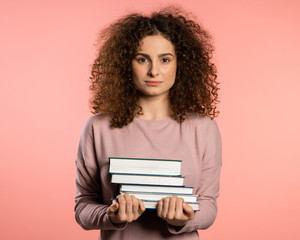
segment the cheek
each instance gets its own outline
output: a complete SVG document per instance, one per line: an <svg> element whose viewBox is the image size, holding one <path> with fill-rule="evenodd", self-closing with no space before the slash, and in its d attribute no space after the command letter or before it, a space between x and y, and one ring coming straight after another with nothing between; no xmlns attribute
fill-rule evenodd
<svg viewBox="0 0 300 240"><path fill-rule="evenodd" d="M177 66L176 64L173 68L173 73L174 77L176 77L177 67Z"/></svg>
<svg viewBox="0 0 300 240"><path fill-rule="evenodd" d="M142 74L139 68L134 68L133 66L132 71L132 79L133 83L136 88L139 88L142 77L143 79Z"/></svg>
<svg viewBox="0 0 300 240"><path fill-rule="evenodd" d="M170 69L169 67L165 73L169 76L169 78L173 78L175 81L176 75L176 71L177 67L175 64L174 66L170 66Z"/></svg>
<svg viewBox="0 0 300 240"><path fill-rule="evenodd" d="M138 78L142 77L144 75L144 71L142 67L133 67L132 69L132 73L133 77Z"/></svg>

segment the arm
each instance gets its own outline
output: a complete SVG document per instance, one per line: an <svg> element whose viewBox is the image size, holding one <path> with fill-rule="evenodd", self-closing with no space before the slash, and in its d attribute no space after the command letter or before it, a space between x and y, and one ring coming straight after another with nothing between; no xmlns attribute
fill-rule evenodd
<svg viewBox="0 0 300 240"><path fill-rule="evenodd" d="M76 186L75 207L75 218L78 224L85 230L95 229L110 230L121 230L126 227L127 223L114 224L110 221L107 213L109 208L108 205L103 204L100 179L99 167L97 161L96 152L94 146L93 127L91 117L85 124L81 133L76 160L76 178L75 182Z"/></svg>
<svg viewBox="0 0 300 240"><path fill-rule="evenodd" d="M215 121L211 119L211 122L207 130L207 140L205 148L205 152L202 161L202 169L200 181L200 187L198 193L197 191L199 206L200 210L195 212L193 219L187 221L185 225L181 227L178 227L168 224L168 228L171 233L175 234L179 234L185 232L190 232L201 229L206 229L213 224L217 214L217 204L216 199L219 195L219 187L220 171L222 163L222 146L220 133L217 125Z"/></svg>

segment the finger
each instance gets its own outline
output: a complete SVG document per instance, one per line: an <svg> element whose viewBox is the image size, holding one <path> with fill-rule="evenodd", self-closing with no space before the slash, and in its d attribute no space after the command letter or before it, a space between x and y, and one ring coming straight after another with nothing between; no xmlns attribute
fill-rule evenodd
<svg viewBox="0 0 300 240"><path fill-rule="evenodd" d="M119 195L118 194L117 199L119 206L118 215L123 217L124 215L125 217L126 203L125 199L123 195Z"/></svg>
<svg viewBox="0 0 300 240"><path fill-rule="evenodd" d="M164 198L163 197L162 204L163 202L161 216L166 219L167 217L168 210L169 208L169 204L170 198L168 197Z"/></svg>
<svg viewBox="0 0 300 240"><path fill-rule="evenodd" d="M130 195L126 193L125 195L124 193L124 197L126 202L126 211L125 211L127 218L127 222L132 222L133 220L132 204L132 199Z"/></svg>
<svg viewBox="0 0 300 240"><path fill-rule="evenodd" d="M163 203L163 199L162 199L158 202L157 207L157 215L160 217L162 217L162 213Z"/></svg>
<svg viewBox="0 0 300 240"><path fill-rule="evenodd" d="M194 217L194 211L192 207L186 203L183 203L183 210L185 214L188 218L189 219L193 219Z"/></svg>
<svg viewBox="0 0 300 240"><path fill-rule="evenodd" d="M136 196L131 195L132 205L132 211L134 219L135 221L139 216L139 203L137 198L134 197Z"/></svg>
<svg viewBox="0 0 300 240"><path fill-rule="evenodd" d="M140 216L145 210L146 209L142 200L140 199L138 199L139 207L139 212L138 210L139 214Z"/></svg>
<svg viewBox="0 0 300 240"><path fill-rule="evenodd" d="M183 198L178 198L176 202L176 206L175 219L179 220L182 219L183 215L184 215L183 212L183 205L184 201Z"/></svg>
<svg viewBox="0 0 300 240"><path fill-rule="evenodd" d="M172 196L171 198L170 196L169 206L168 208L167 219L173 220L175 216L176 208L177 196Z"/></svg>

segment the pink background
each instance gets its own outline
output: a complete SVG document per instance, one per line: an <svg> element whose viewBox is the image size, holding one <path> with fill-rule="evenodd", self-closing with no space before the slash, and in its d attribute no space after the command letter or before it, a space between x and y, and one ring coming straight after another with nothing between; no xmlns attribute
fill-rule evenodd
<svg viewBox="0 0 300 240"><path fill-rule="evenodd" d="M81 229L74 220L75 172L75 156L80 132L84 122L90 114L88 107L88 81L90 66L96 54L94 45L99 30L130 10L148 12L158 7L165 0L139 1L128 1L57 0L51 1L3 1L0 8L1 40L0 48L1 58L0 84L1 130L1 163L0 178L1 190L0 239L97 239L99 231L86 231ZM194 12L214 36L216 49L215 57L221 82L220 115L217 119L223 139L223 164L218 217L211 229L200 231L203 240L231 240L300 239L299 225L300 205L300 185L299 172L300 164L299 129L300 115L299 111L300 79L299 63L300 51L300 5L298 0L267 0L229 1L215 0L198 1L186 0L183 7Z"/></svg>

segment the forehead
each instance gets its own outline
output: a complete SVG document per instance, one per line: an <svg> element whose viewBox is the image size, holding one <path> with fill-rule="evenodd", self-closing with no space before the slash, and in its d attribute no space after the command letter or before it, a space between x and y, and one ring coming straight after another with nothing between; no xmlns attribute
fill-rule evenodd
<svg viewBox="0 0 300 240"><path fill-rule="evenodd" d="M153 36L147 36L140 40L138 51L153 51L158 52L165 51L174 52L174 47L172 43L161 35L155 35Z"/></svg>

